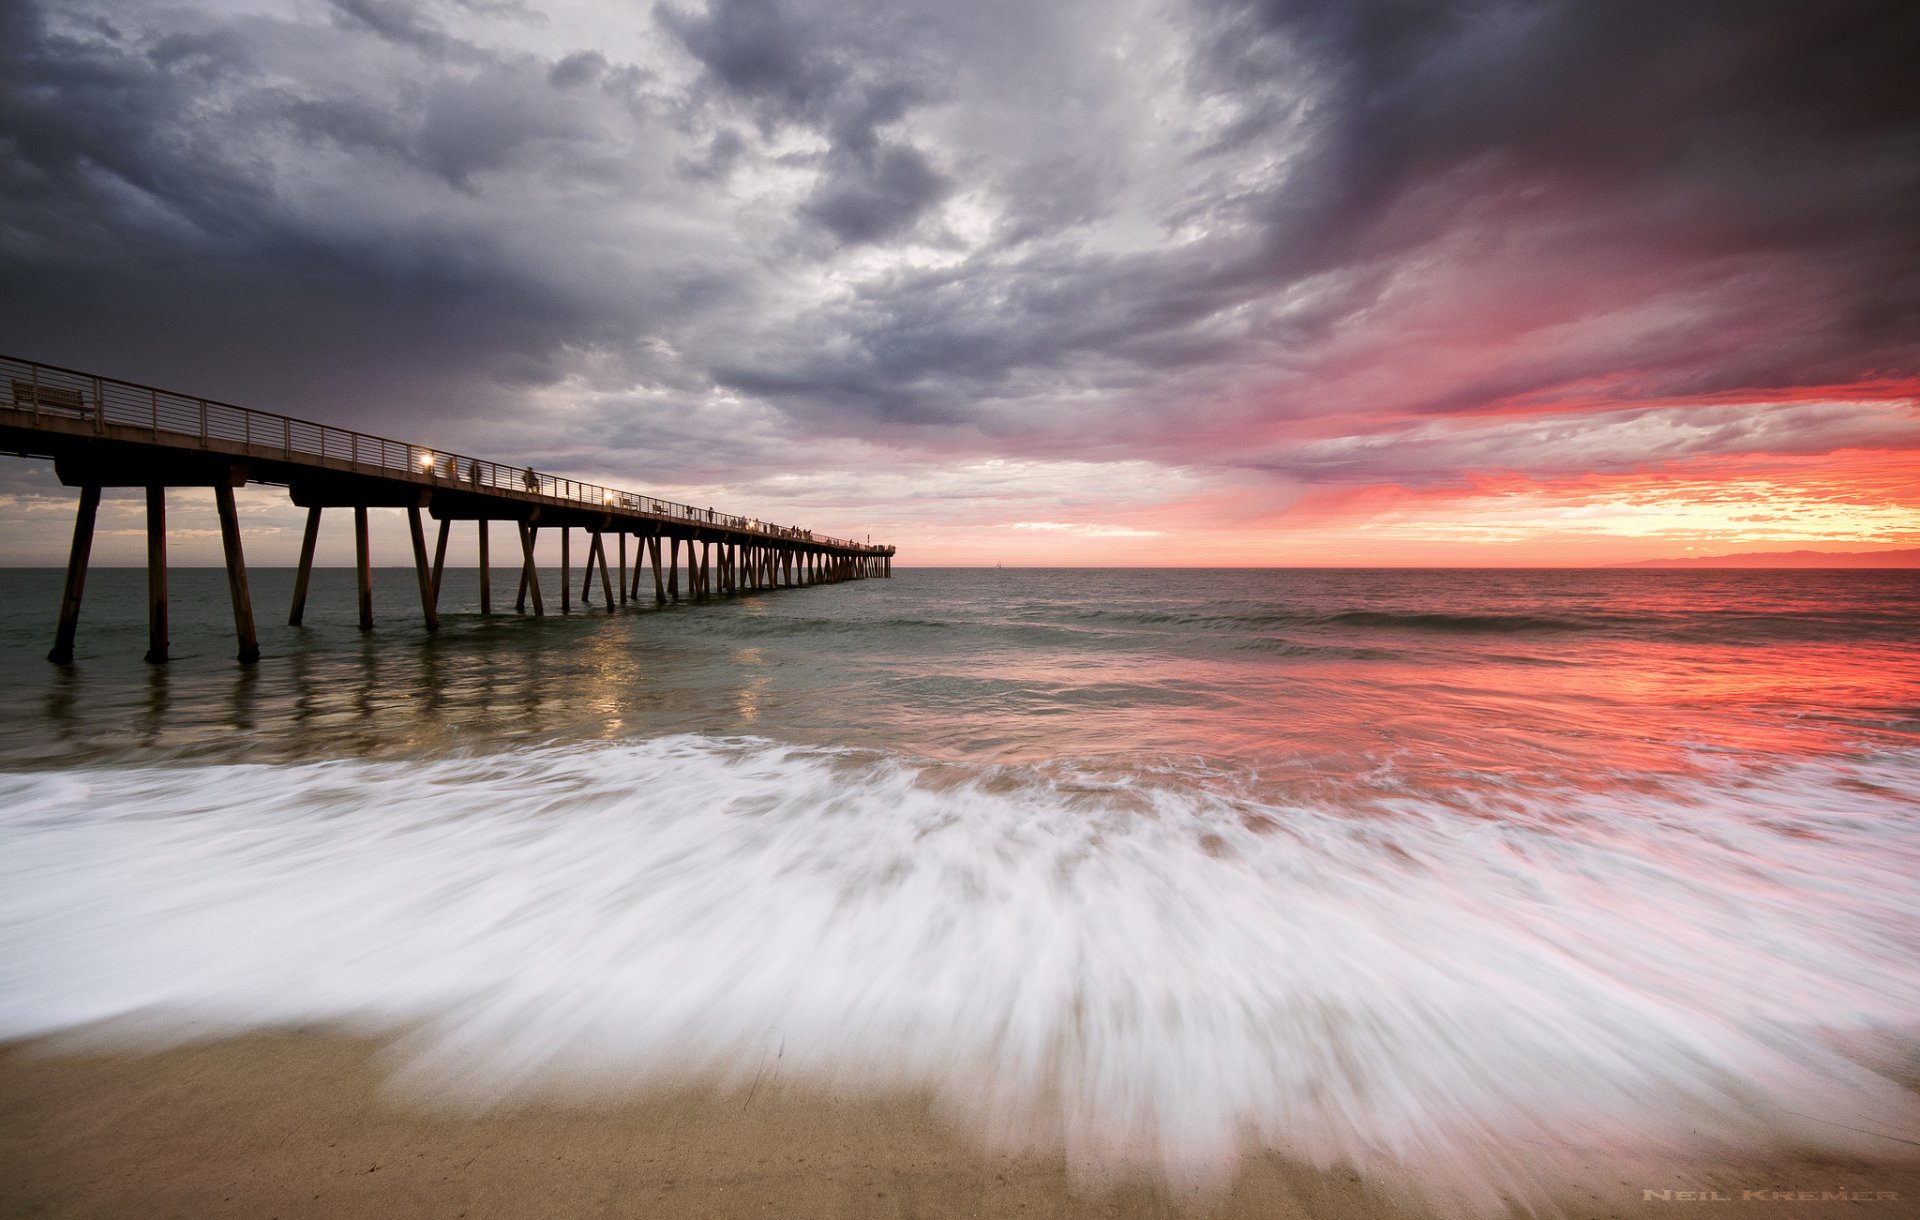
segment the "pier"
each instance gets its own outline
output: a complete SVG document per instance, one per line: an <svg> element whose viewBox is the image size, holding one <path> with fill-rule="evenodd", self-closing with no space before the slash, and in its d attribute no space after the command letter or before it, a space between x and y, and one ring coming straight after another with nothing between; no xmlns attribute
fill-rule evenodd
<svg viewBox="0 0 1920 1220"><path fill-rule="evenodd" d="M580 602L590 605L596 590L608 610L643 600L643 575L651 574L651 600L660 605L891 575L892 546L865 544L538 472L524 465L506 464L33 361L0 355L0 452L52 461L61 483L78 489L78 506L50 661L71 663L97 512L104 487L142 487L147 504L149 663L168 660L166 493L171 488L210 489L217 508L240 662L257 662L260 651L233 490L249 483L283 486L307 515L288 623L301 624L323 512L330 507L353 513L360 627L373 628L368 509L378 507L405 509L425 630L437 631L439 592L454 523L474 522L483 614L493 613L489 523L512 522L517 540L515 612L547 612L535 547L542 531L559 532L558 608L573 608L573 530L585 533ZM430 552L422 512L438 523Z"/></svg>

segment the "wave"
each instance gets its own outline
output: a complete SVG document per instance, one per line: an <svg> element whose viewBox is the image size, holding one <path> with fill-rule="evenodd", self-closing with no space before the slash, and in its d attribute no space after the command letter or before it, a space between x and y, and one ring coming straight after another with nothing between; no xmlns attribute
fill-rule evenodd
<svg viewBox="0 0 1920 1220"><path fill-rule="evenodd" d="M929 1090L945 1114L993 1142L1057 1142L1086 1177L1155 1170L1180 1183L1221 1183L1239 1156L1264 1148L1478 1204L1545 1195L1602 1156L1796 1146L1888 1158L1915 1136L1914 1096L1889 1077L1914 1052L1920 976L1920 774L1909 757L1797 764L1723 780L1549 792L1484 782L1447 794L1377 782L1344 804L1283 799L1251 775L1189 761L999 767L940 764L873 752L686 736L423 761L44 772L0 777L0 1035L16 1038L142 1014L156 1029L223 1031L318 1019L404 1024L401 1083L447 1101L481 1105L541 1089L607 1091L700 1080L739 1084L760 1073L842 1088Z"/></svg>
<svg viewBox="0 0 1920 1220"><path fill-rule="evenodd" d="M1610 624L1618 620L1596 616L1571 618L1524 614L1465 614L1429 612L1348 611L1317 618L1317 622L1342 626L1478 634L1508 634L1542 632L1565 632L1593 630Z"/></svg>
<svg viewBox="0 0 1920 1220"><path fill-rule="evenodd" d="M1281 627L1325 626L1415 631L1482 633L1560 632L1588 631L1629 626L1640 621L1629 615L1595 614L1573 617L1510 613L1456 613L1429 611L1346 610L1331 613L1300 611L1163 611L1086 608L1070 612L1077 619L1144 627L1209 628L1220 630L1254 630Z"/></svg>
<svg viewBox="0 0 1920 1220"><path fill-rule="evenodd" d="M1912 614L1810 611L1749 611L1721 608L1708 612L1674 609L1600 610L1554 613L1488 610L1471 611L1363 609L1200 609L1164 610L1085 607L1066 610L1062 617L1094 624L1170 632L1241 633L1293 628L1465 635L1594 634L1672 642L1762 645L1777 643L1907 639L1913 632ZM1022 622L1037 622L1039 615L1029 614Z"/></svg>

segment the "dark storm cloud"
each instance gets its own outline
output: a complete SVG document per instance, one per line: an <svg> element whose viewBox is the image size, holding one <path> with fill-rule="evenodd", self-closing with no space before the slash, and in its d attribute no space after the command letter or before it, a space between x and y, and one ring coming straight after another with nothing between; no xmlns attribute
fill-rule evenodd
<svg viewBox="0 0 1920 1220"><path fill-rule="evenodd" d="M666 7L657 10L658 19L707 70L707 83L717 92L743 104L769 135L789 125L813 128L830 142L820 161L820 180L800 213L847 245L884 241L906 233L951 190L951 183L931 165L925 153L907 142L883 140L880 130L901 121L911 109L928 101L924 67L913 43L874 42L873 34L888 31L887 23L871 24L864 6L847 6L853 21L838 21L828 7L807 13L766 0L715 0L703 14Z"/></svg>
<svg viewBox="0 0 1920 1220"><path fill-rule="evenodd" d="M1815 317L1787 308L1775 324L1758 318L1740 347L1704 360L1691 335L1591 350L1550 369L1485 369L1484 384L1439 384L1405 391L1408 407L1445 411L1632 366L1644 392L1679 393L1913 375L1920 286L1920 91L1906 87L1904 65L1920 47L1920 10L1897 4L1384 4L1343 0L1204 9L1188 84L1235 114L1225 131L1187 161L1192 172L1269 147L1289 150L1285 169L1187 206L1209 240L1125 259L1024 260L989 276L996 306L1071 295L1075 310L1019 309L1001 328L1017 340L977 353L975 320L986 296L913 281L859 317L861 369L838 368L828 394L865 390L876 404L964 364L961 394L993 390L1017 372L1047 367L1069 384L1098 383L1102 358L1165 371L1221 361L1221 350L1193 327L1320 277L1321 306L1283 318L1234 352L1281 365L1312 365L1312 344L1330 322L1362 316L1408 265L1430 260L1454 233L1479 231L1490 245L1561 231L1603 278L1636 255L1666 259L1675 285L1706 276L1728 297L1753 288L1760 267L1773 267L1764 289L1822 300ZM1282 399L1275 412L1316 408ZM1574 251L1536 251L1543 264Z"/></svg>
<svg viewBox="0 0 1920 1220"><path fill-rule="evenodd" d="M1407 447L1435 443L1405 419L1472 415L1494 404L1570 412L1567 427L1515 433L1513 459L1564 470L1607 405L1920 374L1920 94L1907 81L1920 41L1920 10L1896 3L1312 2L1142 6L735 1L609 9L595 28L571 30L519 3L334 0L324 19L26 2L0 8L0 319L8 348L391 430L485 420L512 440L526 403L579 392L565 428L619 453L693 455L698 438L746 427L777 442L731 450L768 467L798 438L862 437L931 454L1009 454L1235 465L1317 480L1427 471ZM1774 427L1687 432L1689 446L1800 445L1855 433L1805 413ZM1273 450L1295 426L1315 436L1378 436L1287 465ZM1499 456L1498 430L1449 449L1463 465Z"/></svg>
<svg viewBox="0 0 1920 1220"><path fill-rule="evenodd" d="M1311 119L1315 143L1306 164L1258 201L1279 266L1313 268L1386 243L1414 241L1450 223L1453 209L1441 205L1395 229L1382 218L1411 194L1463 168L1486 163L1514 182L1551 186L1617 214L1617 223L1646 239L1677 241L1703 256L1783 248L1854 266L1861 295L1850 320L1870 343L1893 337L1879 322L1915 317L1913 206L1920 201L1920 94L1903 79L1920 40L1920 8L1881 2L1624 4L1487 0L1434 4L1273 0L1267 4L1216 4L1201 85L1234 102L1249 98L1241 139L1256 139L1276 121L1263 99L1265 78L1283 61L1298 62L1326 84Z"/></svg>
<svg viewBox="0 0 1920 1220"><path fill-rule="evenodd" d="M1920 289L1920 91L1905 87L1906 64L1920 47L1920 11L1906 5L1487 3L1320 2L1204 6L1196 15L1187 83L1194 95L1227 108L1233 118L1177 166L1199 180L1234 160L1276 155L1271 171L1180 202L1164 214L1199 229L1200 239L1114 256L1075 243L1075 220L1009 215L1005 228L1031 247L953 273L895 278L828 323L852 342L776 349L772 368L732 368L722 374L744 389L778 394L823 415L858 404L880 419L947 421L970 404L1045 387L1064 397L1197 370L1312 369L1316 342L1338 325L1357 325L1463 234L1490 247L1523 247L1546 270L1561 256L1584 275L1623 278L1623 292L1682 291L1732 310L1755 288L1784 295L1773 317L1746 309L1748 328L1727 351L1679 328L1586 347L1555 364L1489 365L1467 382L1406 385L1397 405L1409 410L1469 411L1508 396L1633 369L1636 394L1685 394L1914 374ZM1237 331L1227 318L1312 284L1313 306L1275 311L1257 331ZM1149 407L1146 419L1106 403L1106 426L1147 436L1186 427ZM1261 408L1281 416L1356 405L1292 394L1282 381ZM1663 280L1626 283L1622 265L1652 257L1667 264ZM1427 273L1434 294L1452 289L1445 266Z"/></svg>
<svg viewBox="0 0 1920 1220"><path fill-rule="evenodd" d="M447 207L441 187L472 199L482 178L520 163L560 185L591 172L566 156L584 142L589 122L559 102L541 64L479 53L406 5L342 2L336 29L176 13L158 30L59 21L35 6L9 6L0 35L0 127L8 151L0 175L6 294L0 313L13 347L54 359L96 364L110 352L109 369L344 420L392 419L389 394L413 417L467 411L560 374L554 359L568 345L620 338L641 311L606 310L590 289L554 282L539 257L515 250L515 218ZM458 71L399 74L425 52L462 61Z"/></svg>

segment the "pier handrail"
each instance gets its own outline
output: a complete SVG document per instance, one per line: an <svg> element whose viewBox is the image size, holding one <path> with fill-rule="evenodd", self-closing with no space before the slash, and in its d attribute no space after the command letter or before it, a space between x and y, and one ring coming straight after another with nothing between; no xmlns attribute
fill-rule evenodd
<svg viewBox="0 0 1920 1220"><path fill-rule="evenodd" d="M0 414L26 415L36 421L55 418L89 425L103 436L111 428L144 431L159 439L192 441L199 449L217 453L234 444L263 456L315 458L328 467L384 477L404 476L425 486L480 488L521 498L628 511L843 549L874 550L866 544L666 500L654 496L541 473L527 466L508 464L35 361L0 354L0 371L12 385L0 394Z"/></svg>

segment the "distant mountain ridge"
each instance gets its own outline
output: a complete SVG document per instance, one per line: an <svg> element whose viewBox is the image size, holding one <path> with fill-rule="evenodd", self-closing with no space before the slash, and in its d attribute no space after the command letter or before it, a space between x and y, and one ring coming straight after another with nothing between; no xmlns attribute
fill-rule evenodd
<svg viewBox="0 0 1920 1220"><path fill-rule="evenodd" d="M1920 547L1861 552L1829 552L1810 550L1746 553L1686 558L1656 559L1609 565L1615 567L1660 568L1920 568Z"/></svg>

